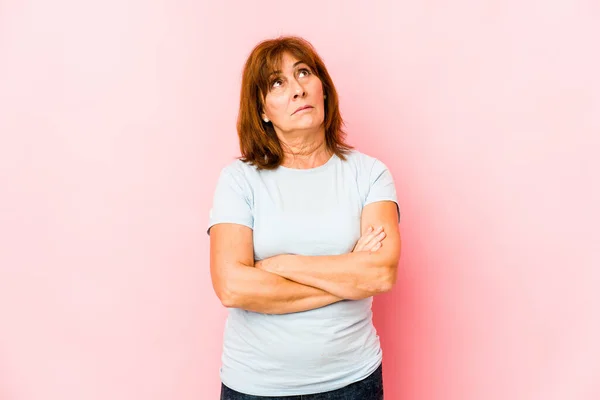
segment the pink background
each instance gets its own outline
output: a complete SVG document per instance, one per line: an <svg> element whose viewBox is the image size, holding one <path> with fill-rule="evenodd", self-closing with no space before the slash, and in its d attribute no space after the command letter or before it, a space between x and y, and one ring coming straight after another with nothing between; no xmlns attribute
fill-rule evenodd
<svg viewBox="0 0 600 400"><path fill-rule="evenodd" d="M339 90L350 143L387 163L396 178L402 213L403 250L400 279L393 292L376 298L375 321L383 342L386 399L435 400L600 399L600 289L598 153L600 142L600 7L593 1L458 0L454 1L326 1L74 1L0 1L0 328L0 400L112 400L217 399L219 388L218 372L225 311L213 293L209 277L207 219L217 173L238 154L235 128L241 68L249 51L261 39L287 33L299 34L311 41L322 55Z"/></svg>

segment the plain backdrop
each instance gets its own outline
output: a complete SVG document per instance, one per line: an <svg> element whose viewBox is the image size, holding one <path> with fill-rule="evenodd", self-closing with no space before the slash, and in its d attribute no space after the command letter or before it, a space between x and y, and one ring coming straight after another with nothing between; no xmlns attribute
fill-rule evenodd
<svg viewBox="0 0 600 400"><path fill-rule="evenodd" d="M572 0L340 1L244 1L122 0L82 1L2 0L0 12L0 400L185 400L218 398L220 356L225 311L211 289L206 228L214 187L220 169L239 155L235 126L242 66L253 46L260 40L284 34L298 34L312 42L325 61L337 87L350 144L388 164L395 178L402 212L403 251L398 284L392 292L375 298L374 313L383 348L386 400L590 400L600 398L600 240L598 232L600 116L600 7L597 2Z"/></svg>

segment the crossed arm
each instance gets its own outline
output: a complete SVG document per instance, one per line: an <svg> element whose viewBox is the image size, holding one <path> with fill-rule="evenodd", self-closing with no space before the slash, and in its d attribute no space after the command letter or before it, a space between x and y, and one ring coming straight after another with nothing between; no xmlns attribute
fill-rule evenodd
<svg viewBox="0 0 600 400"><path fill-rule="evenodd" d="M214 289L224 306L271 314L282 314L310 310L331 304L344 299L353 300L365 298L390 290L396 279L396 270L400 254L400 237L396 204L390 201L374 202L364 207L361 218L361 234L365 237L376 237L376 233L369 235L368 227L382 227L386 237L379 235L378 246L365 245L360 242L352 253L332 256L306 256L283 254L254 263L252 232L250 228L235 224L217 224L211 228L211 276Z"/></svg>

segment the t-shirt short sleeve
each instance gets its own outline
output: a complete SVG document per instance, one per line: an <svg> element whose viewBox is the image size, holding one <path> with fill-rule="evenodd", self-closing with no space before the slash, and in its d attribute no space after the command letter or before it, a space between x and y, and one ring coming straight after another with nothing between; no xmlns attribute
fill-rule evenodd
<svg viewBox="0 0 600 400"><path fill-rule="evenodd" d="M393 177L391 173L384 163L376 159L371 170L369 180L370 182L369 191L365 201L365 206L368 204L380 201L392 201L396 203L398 214L398 221L400 221L400 212L395 185Z"/></svg>
<svg viewBox="0 0 600 400"><path fill-rule="evenodd" d="M234 223L250 227L252 230L254 221L252 209L252 192L250 186L241 172L235 170L231 171L230 168L224 168L219 176L213 198L213 203L209 215L209 223L207 233L210 234L210 228L216 224L223 223Z"/></svg>

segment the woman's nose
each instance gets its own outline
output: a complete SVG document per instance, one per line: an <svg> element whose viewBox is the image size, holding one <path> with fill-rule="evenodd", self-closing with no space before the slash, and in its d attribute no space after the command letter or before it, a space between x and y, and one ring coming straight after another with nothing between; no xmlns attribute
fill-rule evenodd
<svg viewBox="0 0 600 400"><path fill-rule="evenodd" d="M294 98L303 97L307 94L306 93L303 87L303 86L298 83L296 83L295 91L294 94Z"/></svg>

